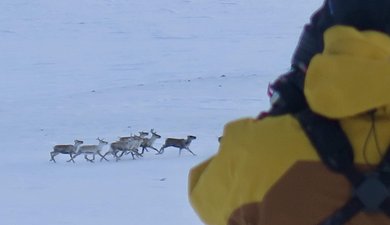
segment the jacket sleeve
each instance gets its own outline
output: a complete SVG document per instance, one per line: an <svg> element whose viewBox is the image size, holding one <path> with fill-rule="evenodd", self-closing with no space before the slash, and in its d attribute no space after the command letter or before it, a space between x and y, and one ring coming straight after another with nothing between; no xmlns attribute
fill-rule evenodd
<svg viewBox="0 0 390 225"><path fill-rule="evenodd" d="M240 148L238 143L242 143L244 136L242 130L237 127L240 126L247 126L243 124L250 122L247 119L246 122L238 121L226 125L218 153L208 160L191 169L189 176L189 189L190 201L193 207L205 224L214 225L220 225L227 224L230 215L237 207L237 198L240 198L234 192L240 184L236 183L237 179L235 178L240 158Z"/></svg>
<svg viewBox="0 0 390 225"><path fill-rule="evenodd" d="M237 210L246 205L261 202L268 191L272 186L288 169L297 159L296 155L306 155L308 159L312 159L316 157L314 151L310 149L309 144L298 124L292 117L287 115L273 118L268 118L261 120L247 119L243 119L229 123L225 127L223 136L219 150L215 156L193 168L190 172L189 177L189 196L191 204L204 223L211 225L226 225ZM286 151L286 146L293 147L290 151ZM300 151L307 152L301 154Z"/></svg>

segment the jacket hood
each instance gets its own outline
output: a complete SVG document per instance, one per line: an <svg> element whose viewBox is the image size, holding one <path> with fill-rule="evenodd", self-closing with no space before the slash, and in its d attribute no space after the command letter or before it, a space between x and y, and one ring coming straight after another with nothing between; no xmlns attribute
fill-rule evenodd
<svg viewBox="0 0 390 225"><path fill-rule="evenodd" d="M383 108L386 112L389 104L390 106L390 37L386 34L374 31L359 31L352 27L344 26L335 26L328 29L324 35L324 52L315 56L310 63L305 80L305 87L304 92L309 105L313 111L326 117L338 119L353 116L375 109Z"/></svg>

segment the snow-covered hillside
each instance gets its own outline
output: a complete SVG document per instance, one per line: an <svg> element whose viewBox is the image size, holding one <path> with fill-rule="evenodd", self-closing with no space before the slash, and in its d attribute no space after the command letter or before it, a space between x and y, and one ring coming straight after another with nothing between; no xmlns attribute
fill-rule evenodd
<svg viewBox="0 0 390 225"><path fill-rule="evenodd" d="M187 175L190 168L215 153L218 148L218 139L225 123L236 118L254 116L268 107L266 89L269 82L288 69L291 55L295 47L304 23L308 22L311 13L321 5L321 1L243 0L152 0L148 1L118 0L1 0L0 5L0 114L1 158L0 169L0 224L13 225L39 225L43 224L94 225L113 224L170 225L175 224L198 225L202 224L191 208L187 196ZM67 163L68 157L64 155L56 156L57 163L49 162L51 148L57 144L72 144L74 139L81 139L87 144L97 144L97 136L111 142L120 137L152 129L163 137L154 144L158 149L167 137L185 138L188 134L198 136L190 146L197 156L184 152L180 158L177 149L167 148L162 156L147 151L142 159L132 160L129 155L118 161L88 163L80 155L74 163Z"/></svg>

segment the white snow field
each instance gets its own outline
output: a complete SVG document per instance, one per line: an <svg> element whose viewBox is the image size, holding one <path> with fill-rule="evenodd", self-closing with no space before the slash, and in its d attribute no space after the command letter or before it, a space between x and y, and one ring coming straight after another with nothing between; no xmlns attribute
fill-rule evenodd
<svg viewBox="0 0 390 225"><path fill-rule="evenodd" d="M267 84L289 69L291 57L304 24L309 21L311 13L321 5L323 1L241 0L150 0L146 1L126 0L0 0L0 140L1 144L0 179L0 225L80 225L131 224L144 225L202 224L189 204L187 193L187 176L190 168L213 155L218 149L218 139L226 122L243 117L255 117L260 111L268 109ZM180 157L176 148L167 148L162 156L147 151L142 158L133 161L128 154L118 162L109 157L110 161L89 163L81 155L75 159L76 163L67 162L69 155L56 155L56 163L49 161L53 146L57 144L72 144L75 139L83 140L85 144L97 144L97 137L113 142L119 137L153 129L162 136L154 145L159 149L168 137L185 138L188 134L197 136L190 147L198 156L193 156L184 150ZM102 152L109 150L107 145Z"/></svg>

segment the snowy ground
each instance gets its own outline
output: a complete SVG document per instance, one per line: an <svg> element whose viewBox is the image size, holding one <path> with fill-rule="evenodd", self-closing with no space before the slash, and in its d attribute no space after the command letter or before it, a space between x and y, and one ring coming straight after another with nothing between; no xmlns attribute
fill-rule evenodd
<svg viewBox="0 0 390 225"><path fill-rule="evenodd" d="M147 1L119 0L1 0L0 5L0 126L2 159L0 165L0 224L13 225L39 225L43 224L92 225L114 224L169 225L175 224L202 225L190 206L187 197L187 175L190 168L214 154L218 147L217 137L221 134L224 124L233 119L257 115L260 111L268 108L266 89L269 82L288 69L291 55L297 43L302 27L309 19L311 12L321 5L321 1L244 0L153 0ZM66 163L67 156L57 156L57 163L49 162L49 153L55 144L72 143L74 139L80 139L89 144L95 144L97 136L111 142L122 136L148 131L153 128L163 137L155 143L159 149L166 137L185 137L190 134L198 137L191 146L197 157L185 152L178 158L178 149L168 148L163 156L149 152L140 160L131 160L129 156L120 161L89 163L79 156L74 163Z"/></svg>

